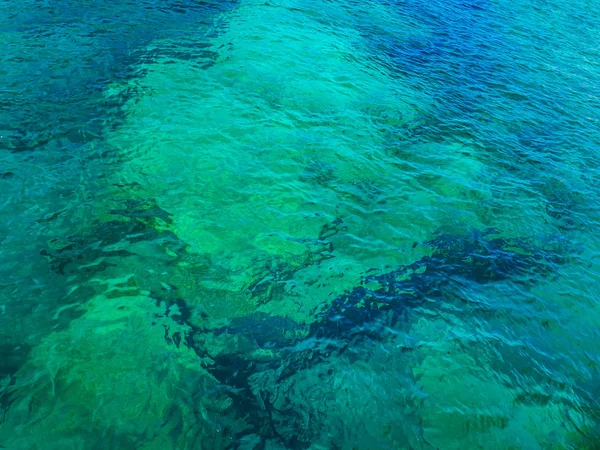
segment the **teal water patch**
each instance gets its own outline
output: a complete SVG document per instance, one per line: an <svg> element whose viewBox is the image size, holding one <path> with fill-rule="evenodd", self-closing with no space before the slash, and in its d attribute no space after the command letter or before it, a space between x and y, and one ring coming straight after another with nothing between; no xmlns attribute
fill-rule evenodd
<svg viewBox="0 0 600 450"><path fill-rule="evenodd" d="M175 59L168 47L150 50L146 47L155 39L169 37L202 23L211 26L205 33L215 32L217 14L232 7L231 3L212 4L193 2L180 3L176 12L172 4L149 2L109 4L101 2L83 5L76 2L64 2L59 5L24 2L17 5L2 4L3 20L0 34L3 47L1 72L4 83L0 92L0 180L2 249L0 259L0 312L2 359L0 366L2 415L14 400L10 387L16 384L15 374L26 361L31 349L49 334L63 329L74 319L82 315L79 306L89 300L95 293L91 280L95 273L113 265L111 257L122 256L132 252L97 248L103 243L114 245L130 232L143 231L152 238L153 234L143 227L102 224L96 226L96 205L104 202L104 156L109 149L102 144L102 134L122 121L121 106L134 92L120 92L119 96L107 97L104 93L111 83L139 77L138 63L163 53ZM207 64L213 57L204 51L205 45L178 53L177 57L196 56ZM89 235L88 228L94 228L94 235ZM33 443L18 446L30 448Z"/></svg>
<svg viewBox="0 0 600 450"><path fill-rule="evenodd" d="M34 150L40 146L54 144L56 151L64 151L68 147L97 138L108 120L115 120L119 112L119 100L101 101L99 95L109 83L136 76L135 62L154 58L161 53L172 58L210 58L201 45L176 54L167 47L149 52L146 46L156 39L176 35L201 23L212 25L211 17L231 7L231 3L214 4L201 2L172 2L160 3L150 2L123 2L116 4L103 2L81 5L76 2L66 2L56 5L23 2L17 6L5 5L2 13L8 19L2 30L2 44L8 50L3 53L2 75L7 81L2 92L3 110L0 116L1 146L14 151Z"/></svg>
<svg viewBox="0 0 600 450"><path fill-rule="evenodd" d="M598 372L599 278L597 224L598 98L598 18L581 3L478 1L449 2L393 1L346 2L277 0L220 5L196 1L47 6L14 14L3 30L7 44L5 74L18 96L5 96L1 189L3 204L0 301L0 444L7 448L56 449L84 448L347 449L594 448L599 437Z"/></svg>

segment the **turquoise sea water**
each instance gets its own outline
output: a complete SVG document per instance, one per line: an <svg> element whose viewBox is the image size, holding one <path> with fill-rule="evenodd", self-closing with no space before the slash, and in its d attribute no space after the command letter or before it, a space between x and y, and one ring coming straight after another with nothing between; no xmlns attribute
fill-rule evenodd
<svg viewBox="0 0 600 450"><path fill-rule="evenodd" d="M194 0L44 1L0 2L0 449L600 449L600 37L600 2L582 0L433 0L247 0L203 2Z"/></svg>

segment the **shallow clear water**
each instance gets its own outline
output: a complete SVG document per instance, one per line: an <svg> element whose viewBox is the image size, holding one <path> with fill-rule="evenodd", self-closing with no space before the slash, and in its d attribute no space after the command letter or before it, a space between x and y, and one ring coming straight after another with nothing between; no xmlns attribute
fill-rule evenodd
<svg viewBox="0 0 600 450"><path fill-rule="evenodd" d="M534 0L365 1L289 0L210 2L193 1L45 2L0 2L0 368L0 447L12 449L595 449L600 441L600 240L598 236L600 189L600 4L592 1Z"/></svg>

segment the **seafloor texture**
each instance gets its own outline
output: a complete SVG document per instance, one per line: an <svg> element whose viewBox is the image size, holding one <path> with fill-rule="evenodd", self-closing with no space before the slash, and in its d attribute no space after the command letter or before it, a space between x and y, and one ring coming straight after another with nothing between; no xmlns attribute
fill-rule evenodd
<svg viewBox="0 0 600 450"><path fill-rule="evenodd" d="M54 1L0 2L0 448L24 450L151 449L598 449L600 440L600 170L600 3L582 0L431 0L290 0L201 2L196 0Z"/></svg>

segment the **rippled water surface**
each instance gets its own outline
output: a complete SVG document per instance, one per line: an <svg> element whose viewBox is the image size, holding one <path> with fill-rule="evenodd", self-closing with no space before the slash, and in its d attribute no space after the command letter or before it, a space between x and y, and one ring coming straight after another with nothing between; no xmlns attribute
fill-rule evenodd
<svg viewBox="0 0 600 450"><path fill-rule="evenodd" d="M600 5L597 1L527 0L232 0L0 1L0 448L13 449L598 449L600 438Z"/></svg>

